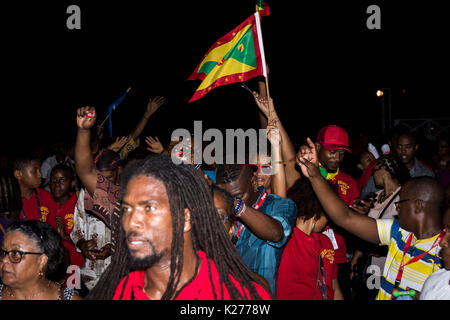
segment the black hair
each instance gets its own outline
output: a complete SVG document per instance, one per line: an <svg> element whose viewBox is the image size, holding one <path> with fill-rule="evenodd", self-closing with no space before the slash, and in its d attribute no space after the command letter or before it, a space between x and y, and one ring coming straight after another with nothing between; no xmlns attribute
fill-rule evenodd
<svg viewBox="0 0 450 320"><path fill-rule="evenodd" d="M409 197L414 198L425 200L426 205L433 211L438 214L442 214L446 206L445 199L445 190L441 184L436 178L428 176L423 176L419 177L414 177L410 179L405 183L405 188L407 185L407 192Z"/></svg>
<svg viewBox="0 0 450 320"><path fill-rule="evenodd" d="M111 170L111 171L115 170L120 166L122 165L119 153L109 149L101 149L96 156L94 160L94 162L96 169L102 171L107 170Z"/></svg>
<svg viewBox="0 0 450 320"><path fill-rule="evenodd" d="M12 169L13 171L18 170L22 170L24 169L31 164L32 161L36 160L40 160L38 156L33 152L26 151L22 151L17 153L13 156L12 165Z"/></svg>
<svg viewBox="0 0 450 320"><path fill-rule="evenodd" d="M214 184L211 184L210 188L213 198L215 193L219 194L225 201L227 207L226 209L230 223L234 221L234 202L232 196L225 190L221 188Z"/></svg>
<svg viewBox="0 0 450 320"><path fill-rule="evenodd" d="M402 184L411 178L409 171L403 162L396 156L392 154L387 154L379 157L376 162L378 164L386 170L390 174L392 178L398 180L399 183Z"/></svg>
<svg viewBox="0 0 450 320"><path fill-rule="evenodd" d="M176 290L179 283L184 261L183 259L184 241L183 232L185 220L183 210L187 207L190 211L191 232L194 251L204 251L208 259L208 264L209 272L211 283L214 287L210 267L210 260L214 261L219 275L221 297L217 297L216 290L213 290L215 299L223 299L223 285L228 289L231 299L261 299L253 282L261 283L245 264L230 240L216 211L211 193L203 176L189 164L175 165L172 161L170 156L159 155L135 161L127 166L122 174L121 187L121 197L123 197L129 181L135 176L148 176L158 180L164 184L168 196L173 224L172 228L171 261L169 282L166 289L161 298L162 300L175 298L183 288ZM114 291L118 284L130 271L123 227L121 226L120 246L112 258L111 264L102 276L94 289L88 295L87 299L108 299ZM230 275L239 283L242 294L232 281Z"/></svg>
<svg viewBox="0 0 450 320"><path fill-rule="evenodd" d="M252 170L249 164L219 164L218 166L217 164L216 177L216 184L227 184L235 181L238 180L242 172L248 173L250 178L251 176Z"/></svg>
<svg viewBox="0 0 450 320"><path fill-rule="evenodd" d="M287 194L287 198L293 200L296 205L297 209L297 218L303 217L305 220L309 220L315 216L315 220L317 220L322 216L324 211L315 193L309 180L310 179L302 178L296 181L292 187L288 189Z"/></svg>
<svg viewBox="0 0 450 320"><path fill-rule="evenodd" d="M22 210L22 201L20 187L18 182L16 178L10 173L5 171L6 172L0 172L0 212L9 212L10 214L13 212Z"/></svg>
<svg viewBox="0 0 450 320"><path fill-rule="evenodd" d="M63 244L62 239L56 230L48 224L37 220L26 220L24 221L17 221L7 226L5 232L6 234L10 232L17 231L27 236L35 242L38 250L43 252L47 255L48 259L46 267L44 271L45 277L50 280L57 282L60 282L64 277L68 264L68 252Z"/></svg>
<svg viewBox="0 0 450 320"><path fill-rule="evenodd" d="M50 176L52 175L54 171L58 170L62 170L69 174L70 178L73 180L75 180L75 174L72 168L67 165L63 163L61 163L56 165L52 168Z"/></svg>

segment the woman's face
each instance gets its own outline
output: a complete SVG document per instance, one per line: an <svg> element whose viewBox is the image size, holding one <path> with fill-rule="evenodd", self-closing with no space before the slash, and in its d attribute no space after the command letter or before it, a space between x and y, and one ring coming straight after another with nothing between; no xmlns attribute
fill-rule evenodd
<svg viewBox="0 0 450 320"><path fill-rule="evenodd" d="M272 175L264 173L268 171L270 172L271 170L270 165L271 167L271 157L266 155L258 155L257 159L256 164L252 165L254 166L254 171L252 180L253 184L257 187L262 186L267 189L270 188L271 184ZM264 168L267 167L267 170Z"/></svg>
<svg viewBox="0 0 450 320"><path fill-rule="evenodd" d="M0 256L0 277L3 283L13 288L22 287L26 286L29 283L38 279L40 270L44 271L44 267L47 261L47 256L44 254L26 254L22 255L21 261L17 263L12 262L7 254L3 256L4 253L3 250L8 251L17 250L17 251L38 253L41 252L34 241L20 231L13 231L7 233L5 237L1 248L2 252Z"/></svg>

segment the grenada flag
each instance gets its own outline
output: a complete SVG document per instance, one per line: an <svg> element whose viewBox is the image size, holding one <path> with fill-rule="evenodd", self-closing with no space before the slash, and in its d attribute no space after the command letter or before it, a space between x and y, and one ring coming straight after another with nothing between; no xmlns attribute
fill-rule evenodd
<svg viewBox="0 0 450 320"><path fill-rule="evenodd" d="M202 60L188 79L191 80L199 79L203 80L192 97L189 102L191 102L201 98L216 87L232 83L243 82L249 79L257 76L264 75L263 66L265 67L264 55L260 33L259 16L256 20L257 13L248 18L237 27L214 43Z"/></svg>
<svg viewBox="0 0 450 320"><path fill-rule="evenodd" d="M258 0L257 3L257 9L259 12L260 16L266 16L270 15L270 8L266 3L264 0Z"/></svg>

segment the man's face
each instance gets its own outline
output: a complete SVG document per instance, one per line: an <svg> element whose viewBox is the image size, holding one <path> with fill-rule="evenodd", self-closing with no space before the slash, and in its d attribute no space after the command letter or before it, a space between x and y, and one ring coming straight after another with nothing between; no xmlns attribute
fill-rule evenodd
<svg viewBox="0 0 450 320"><path fill-rule="evenodd" d="M248 203L248 201L252 201L251 196L253 192L253 188L251 182L251 177L244 169L241 173L240 177L236 180L232 182L225 184L218 184L218 187L224 189L229 192L231 196L235 196L242 199L246 205L251 205L254 203Z"/></svg>
<svg viewBox="0 0 450 320"><path fill-rule="evenodd" d="M159 262L165 260L170 261L170 251L172 240L172 221L169 201L164 184L160 181L148 176L139 175L131 179L126 187L122 205L122 222L126 237L126 241L130 256L132 260L133 267L139 269L146 269Z"/></svg>
<svg viewBox="0 0 450 320"><path fill-rule="evenodd" d="M438 146L438 152L439 156L444 156L450 153L450 150L448 142L444 140L440 140Z"/></svg>
<svg viewBox="0 0 450 320"><path fill-rule="evenodd" d="M446 233L440 243L441 248L441 255L443 259L445 269L450 271L450 208L446 210L446 211L443 218L444 225L447 229Z"/></svg>
<svg viewBox="0 0 450 320"><path fill-rule="evenodd" d="M26 186L30 188L35 188L39 187L41 183L41 179L42 175L40 169L40 161L36 160L32 160L30 163L21 170L20 171L20 176L18 179L21 184Z"/></svg>
<svg viewBox="0 0 450 320"><path fill-rule="evenodd" d="M66 170L60 169L56 169L58 170L53 170L51 175L49 184L52 195L57 199L63 197L71 193L72 187L72 175Z"/></svg>
<svg viewBox="0 0 450 320"><path fill-rule="evenodd" d="M413 213L415 209L415 202L416 196L412 195L408 192L408 186L406 183L401 189L399 196L399 203L395 205L398 213L398 218L400 226L404 229L410 231L411 229L411 218Z"/></svg>
<svg viewBox="0 0 450 320"><path fill-rule="evenodd" d="M322 145L317 143L316 145L318 152L318 156L320 163L324 166L327 171L331 173L336 172L343 160L344 159L345 151L344 149L330 150L325 149Z"/></svg>
<svg viewBox="0 0 450 320"><path fill-rule="evenodd" d="M416 150L417 152L418 145L417 145L412 137L408 135L400 135L398 139L397 140L396 148L396 152L398 156L405 165L412 164L414 163L415 155Z"/></svg>

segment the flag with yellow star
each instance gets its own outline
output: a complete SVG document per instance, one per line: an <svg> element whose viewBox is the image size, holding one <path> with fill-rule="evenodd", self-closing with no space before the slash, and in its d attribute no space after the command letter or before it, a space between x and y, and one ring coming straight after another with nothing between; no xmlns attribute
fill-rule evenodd
<svg viewBox="0 0 450 320"><path fill-rule="evenodd" d="M216 87L233 83L242 82L254 77L263 75L262 56L258 39L256 21L255 15L252 15L230 32L215 42L205 55L202 60L187 80L194 80L199 79L203 80L192 97L189 102L191 102L201 98Z"/></svg>

